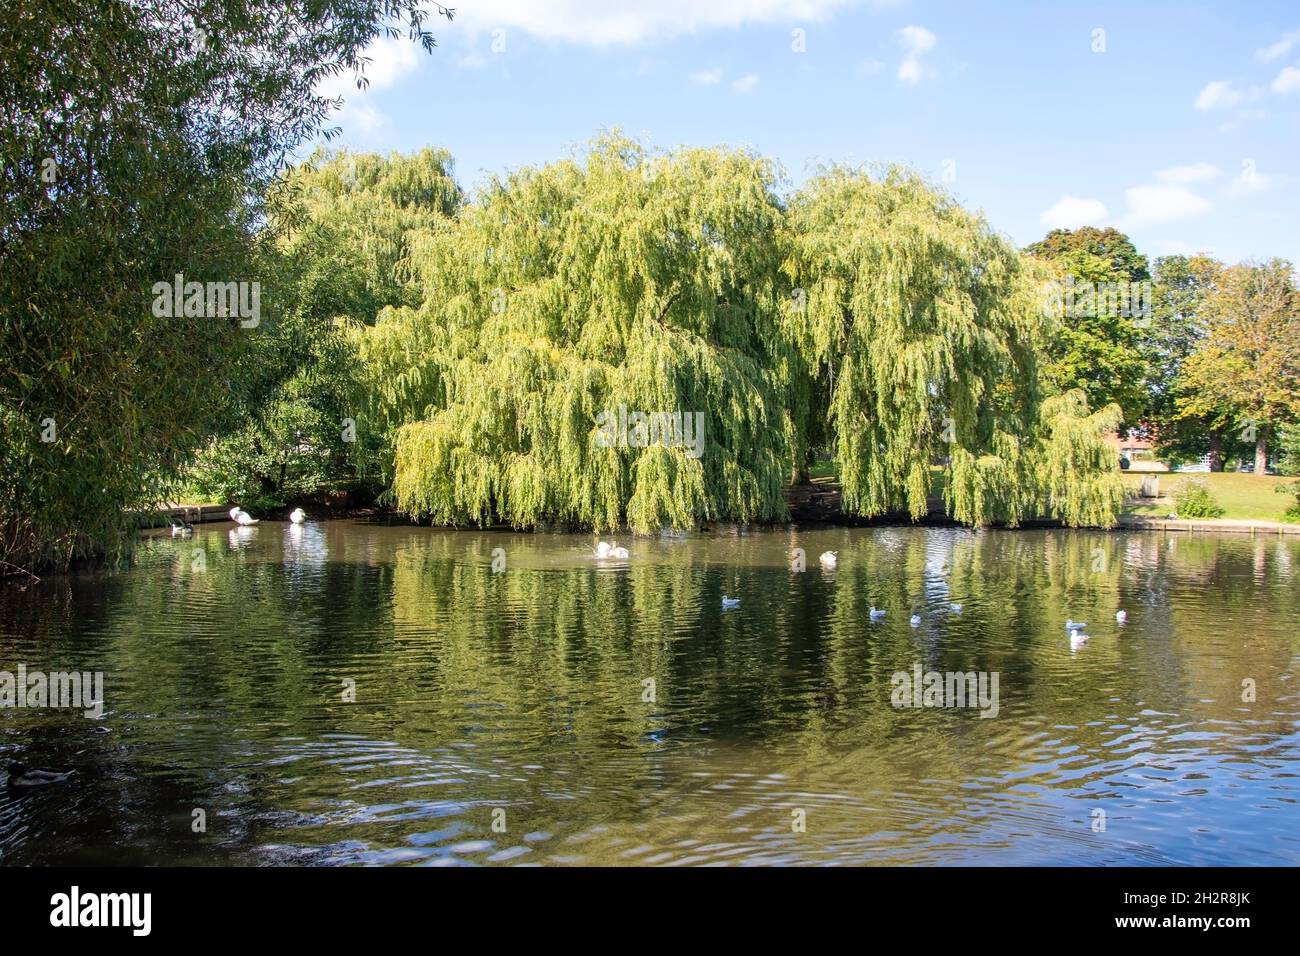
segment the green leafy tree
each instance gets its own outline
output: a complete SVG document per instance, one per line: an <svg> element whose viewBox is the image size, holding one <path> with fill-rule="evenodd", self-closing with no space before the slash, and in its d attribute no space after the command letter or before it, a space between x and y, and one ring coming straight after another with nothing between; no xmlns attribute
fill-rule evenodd
<svg viewBox="0 0 1300 956"><path fill-rule="evenodd" d="M1213 289L1223 264L1204 256L1189 257L1177 255L1157 259L1154 270L1152 318L1145 331L1144 348L1148 358L1150 392L1146 421L1160 451L1175 458L1195 458L1208 454L1211 471L1222 471L1226 438L1232 425L1231 409L1202 406L1199 415L1186 412L1186 382L1183 375L1184 364L1206 338L1204 300Z"/></svg>
<svg viewBox="0 0 1300 956"><path fill-rule="evenodd" d="M1056 229L1024 251L1050 264L1055 275L1043 289L1044 306L1063 318L1047 348L1046 378L1056 391L1082 388L1094 409L1113 403L1121 407L1125 421L1136 425L1145 416L1147 367L1142 348L1144 312L1149 305L1149 272L1146 258L1139 254L1128 237L1112 228L1085 227L1075 230Z"/></svg>
<svg viewBox="0 0 1300 956"><path fill-rule="evenodd" d="M362 390L351 328L372 324L384 308L417 304L422 293L411 279L409 258L420 233L442 227L458 212L462 199L448 152L426 148L410 156L320 153L285 175L275 188L272 220L285 303L259 340L259 364L276 387L247 411L242 428L212 441L199 456L191 476L195 492L209 499L240 502L245 508L276 507L326 491L355 491L371 500L391 478L382 430L360 413Z"/></svg>
<svg viewBox="0 0 1300 956"><path fill-rule="evenodd" d="M597 140L584 158L520 171L487 187L453 227L426 231L412 257L424 298L420 306L388 309L358 343L372 388L374 415L386 417L394 448L396 504L409 513L447 523L503 521L522 528L549 521L608 529L625 524L642 531L715 519L773 520L785 517L784 490L792 469L792 424L785 411L784 341L780 333L781 210L774 194L776 172L768 162L746 153L702 148L654 155L616 134ZM647 422L623 427L624 413L681 415L678 437L653 439Z"/></svg>
<svg viewBox="0 0 1300 956"><path fill-rule="evenodd" d="M159 318L150 310L152 286L182 273L189 281L260 281L275 271L263 201L266 188L293 149L323 128L337 102L311 93L318 81L344 71L365 74L364 47L377 36L406 33L429 50L434 43L417 0L216 1L196 6L176 0L26 0L0 10L0 376L0 562L27 566L124 548L134 510L166 495L170 480L204 441L230 427L270 384L255 360L257 331L229 318ZM274 312L279 293L267 285L267 312Z"/></svg>
<svg viewBox="0 0 1300 956"><path fill-rule="evenodd" d="M1204 302L1205 336L1197 350L1184 362L1180 406L1185 415L1201 417L1232 413L1244 439L1254 441L1255 474L1265 475L1270 437L1300 421L1300 293L1291 263L1277 259L1261 263L1245 263L1224 269Z"/></svg>
<svg viewBox="0 0 1300 956"><path fill-rule="evenodd" d="M789 266L794 284L806 297L806 308L789 324L816 377L814 409L829 420L846 511L871 516L904 507L916 518L926 513L934 461L946 461L946 507L959 520L973 525L1049 513L1072 523L1111 524L1120 499L1113 458L1100 435L1118 419L1118 409L1108 406L1093 416L1080 390L1046 399L1040 384L1040 354L1050 323L1041 310L1036 290L1044 274L976 217L909 171L890 167L877 175L835 166L819 175L793 201L790 216L795 251Z"/></svg>

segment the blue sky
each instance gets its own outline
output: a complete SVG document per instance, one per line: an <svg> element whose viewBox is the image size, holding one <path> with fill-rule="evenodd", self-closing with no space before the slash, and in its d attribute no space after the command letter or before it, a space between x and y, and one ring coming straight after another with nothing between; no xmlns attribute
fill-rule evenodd
<svg viewBox="0 0 1300 956"><path fill-rule="evenodd" d="M412 150L432 143L452 151L461 183L472 188L491 174L562 158L604 129L617 127L652 146L747 145L780 162L795 185L820 161L900 161L924 170L1020 245L1038 239L1053 225L1116 225L1150 256L1205 250L1229 261L1278 255L1300 263L1300 17L1296 3L929 2L925 0L455 0L456 20L433 23L439 46L430 57L407 41L381 41L372 51L371 88L363 93L339 82L348 102L337 117L345 146L367 150Z"/></svg>

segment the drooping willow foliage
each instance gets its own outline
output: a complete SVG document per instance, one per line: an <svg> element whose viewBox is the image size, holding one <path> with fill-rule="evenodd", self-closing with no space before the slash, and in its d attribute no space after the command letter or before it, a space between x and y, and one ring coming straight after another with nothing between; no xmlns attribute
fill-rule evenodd
<svg viewBox="0 0 1300 956"><path fill-rule="evenodd" d="M652 155L631 141L612 136L598 140L584 160L519 171L487 187L454 227L426 231L411 254L424 302L417 308L388 309L362 336L360 351L394 444L394 499L402 510L440 522L502 522L527 527L546 521L608 529L625 524L640 531L713 519L776 520L787 515L783 494L790 475L794 426L784 407L795 353L779 316L786 294L781 276L783 211L774 192L777 174L768 162L749 153L702 149ZM684 416L703 424L695 445L635 423L634 414Z"/></svg>
<svg viewBox="0 0 1300 956"><path fill-rule="evenodd" d="M926 513L935 462L946 463L945 504L950 514L963 523L1018 522L1029 515L1049 515L1073 524L1111 524L1123 494L1103 432L1118 422L1118 409L1109 408L1091 416L1081 393L1045 398L1040 387L1039 357L1049 331L1030 265L983 221L906 169L889 168L876 175L839 166L822 171L793 201L789 216L794 252L787 266L795 287L785 326L813 370L799 387L809 390L810 419L827 422L847 512L870 516L905 509L916 519Z"/></svg>

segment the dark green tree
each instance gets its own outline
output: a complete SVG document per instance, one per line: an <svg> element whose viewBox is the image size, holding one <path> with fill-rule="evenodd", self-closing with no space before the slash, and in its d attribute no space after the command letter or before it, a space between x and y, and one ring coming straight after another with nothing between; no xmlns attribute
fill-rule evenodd
<svg viewBox="0 0 1300 956"><path fill-rule="evenodd" d="M1046 378L1058 392L1081 387L1093 408L1115 403L1122 409L1125 422L1136 425L1146 416L1147 368L1142 348L1144 324L1150 304L1150 277L1146 258L1139 254L1128 237L1112 228L1085 227L1077 230L1053 230L1042 240L1025 248L1026 253L1050 264L1055 274L1043 291L1044 306L1062 319L1047 350Z"/></svg>
<svg viewBox="0 0 1300 956"><path fill-rule="evenodd" d="M290 152L324 127L337 102L312 93L320 79L351 70L364 82L364 47L377 36L406 34L429 50L434 45L418 0L219 0L193 5L177 0L26 0L0 8L0 420L0 567L69 561L78 556L120 550L129 539L131 512L166 495L170 479L204 440L236 423L273 383L256 361L257 328L227 317L157 317L150 308L152 287L182 273L187 281L265 284L267 316L277 308L273 238L265 227L264 193Z"/></svg>

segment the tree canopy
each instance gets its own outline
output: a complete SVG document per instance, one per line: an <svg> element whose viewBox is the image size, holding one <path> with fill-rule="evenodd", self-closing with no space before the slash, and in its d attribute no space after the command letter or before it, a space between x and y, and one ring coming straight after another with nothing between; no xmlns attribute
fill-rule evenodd
<svg viewBox="0 0 1300 956"><path fill-rule="evenodd" d="M1077 523L1110 523L1118 503L1112 456L1100 437L1119 417L1112 408L1093 415L1081 393L1045 401L1038 357L1048 325L1035 294L1040 273L982 221L908 171L829 170L783 205L775 192L779 176L772 164L747 152L712 148L653 153L615 134L597 139L585 156L495 180L452 222L441 222L411 240L411 272L423 301L385 309L374 326L356 330L358 353L370 397L366 413L392 447L394 502L406 512L446 523L557 524L643 531L715 520L775 520L785 516L784 490L816 445L832 444L848 513L869 516L900 509L924 515L937 461L945 464L948 509L963 522L1017 521L1038 513ZM661 439L697 416L704 434L697 443Z"/></svg>
<svg viewBox="0 0 1300 956"><path fill-rule="evenodd" d="M364 46L380 35L405 33L428 49L433 43L417 0L311 0L286 4L252 0L191 5L172 0L33 0L4 6L0 20L0 318L4 326L0 357L0 562L58 561L126 543L132 509L157 501L202 441L237 424L273 382L257 361L256 330L227 317L158 317L150 311L150 288L179 274L188 281L266 283L268 301L278 297L264 198L290 151L323 128L336 102L313 93L318 80L344 71L364 72Z"/></svg>
<svg viewBox="0 0 1300 956"><path fill-rule="evenodd" d="M1083 389L1094 408L1114 403L1121 407L1126 421L1137 424L1146 415L1147 368L1142 339L1150 304L1148 263L1128 237L1112 228L1085 227L1077 230L1053 230L1042 240L1025 248L1025 252L1049 264L1053 273L1043 291L1044 306L1062 319L1046 348L1048 359L1045 372L1055 390Z"/></svg>
<svg viewBox="0 0 1300 956"><path fill-rule="evenodd" d="M1205 342L1184 362L1184 385L1179 401L1181 412L1201 419L1231 414L1243 430L1243 436L1256 444L1255 473L1264 475L1269 437L1300 419L1300 293L1291 263L1275 259L1261 263L1245 263L1223 269L1204 302Z"/></svg>
<svg viewBox="0 0 1300 956"><path fill-rule="evenodd" d="M359 342L378 415L386 415L393 438L395 502L407 512L445 522L501 520L525 527L546 520L609 529L625 523L642 531L718 518L771 521L785 516L783 491L789 478L791 426L785 412L780 309L781 211L773 190L777 173L768 162L748 153L700 149L653 155L629 140L612 135L597 141L584 159L521 170L486 187L453 227L425 232L411 258L423 299L419 306L388 309ZM602 442L601 413L622 422L624 414L647 417ZM657 442L649 435L656 415L669 415L680 431L661 431ZM698 418L703 455L679 432Z"/></svg>

